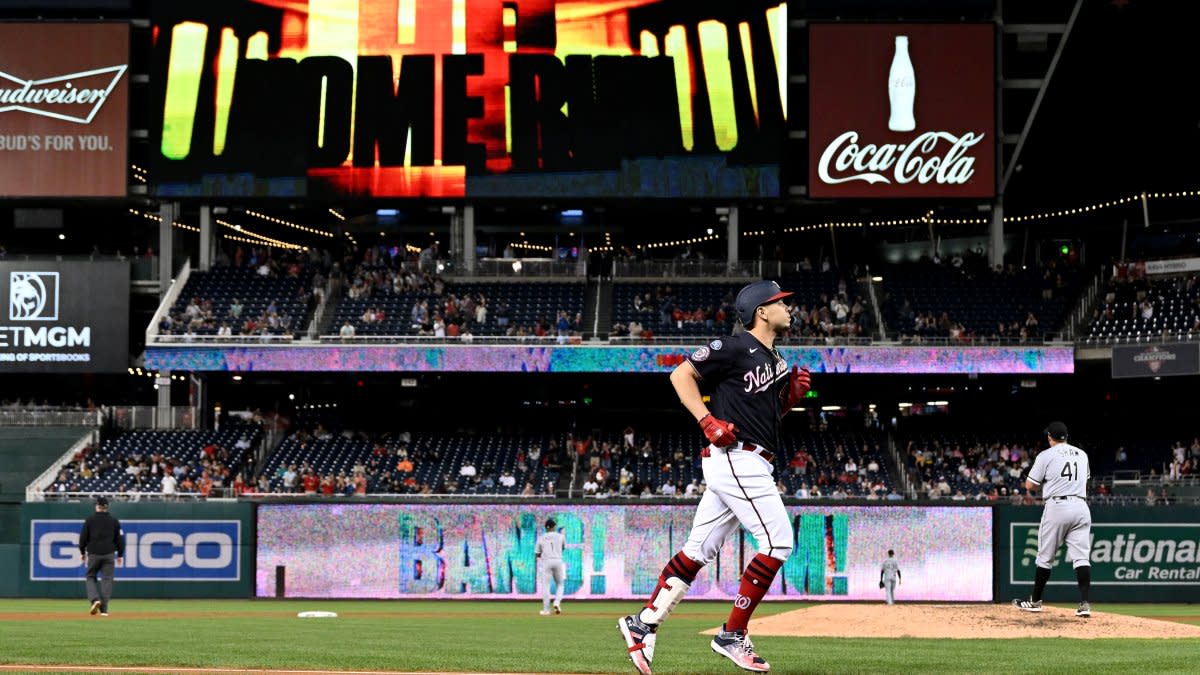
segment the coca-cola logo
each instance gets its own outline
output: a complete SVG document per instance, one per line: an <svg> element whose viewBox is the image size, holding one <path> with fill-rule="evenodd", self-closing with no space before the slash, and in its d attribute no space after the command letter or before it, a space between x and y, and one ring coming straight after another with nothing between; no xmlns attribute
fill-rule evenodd
<svg viewBox="0 0 1200 675"><path fill-rule="evenodd" d="M39 79L23 79L8 73L0 72L0 112L21 112L79 124L90 124L126 71L127 64L108 67Z"/></svg>
<svg viewBox="0 0 1200 675"><path fill-rule="evenodd" d="M818 175L823 182L830 184L861 181L871 184L884 183L907 184L915 181L921 184L932 182L949 185L966 183L974 174L975 157L966 155L968 149L983 140L986 134L969 132L959 136L946 132L925 131L907 144L859 144L859 132L847 131L830 143L822 153L818 167Z"/></svg>
<svg viewBox="0 0 1200 675"><path fill-rule="evenodd" d="M808 194L815 198L992 197L995 193L994 26L982 24L816 24L809 30L809 137Z"/></svg>

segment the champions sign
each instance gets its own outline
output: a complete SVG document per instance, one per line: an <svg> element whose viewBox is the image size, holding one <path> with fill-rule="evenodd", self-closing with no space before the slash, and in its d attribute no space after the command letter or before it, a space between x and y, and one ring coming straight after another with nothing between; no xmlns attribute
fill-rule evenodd
<svg viewBox="0 0 1200 675"><path fill-rule="evenodd" d="M820 198L855 197L956 197L989 198L995 195L994 49L992 25L814 24L809 29L810 64L809 195Z"/></svg>
<svg viewBox="0 0 1200 675"><path fill-rule="evenodd" d="M667 0L362 0L346 2L237 0L221 3L189 1L154 3L152 141L154 191L161 196L461 197L494 196L773 197L779 195L779 163L786 116L787 4L776 0L674 2Z"/></svg>
<svg viewBox="0 0 1200 675"><path fill-rule="evenodd" d="M126 193L127 119L127 78L129 46L129 26L117 24L0 23L0 196L31 197L123 197Z"/></svg>

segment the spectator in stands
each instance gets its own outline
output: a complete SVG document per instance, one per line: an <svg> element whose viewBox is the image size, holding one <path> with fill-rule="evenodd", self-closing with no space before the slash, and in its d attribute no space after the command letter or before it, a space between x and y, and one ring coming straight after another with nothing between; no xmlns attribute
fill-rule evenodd
<svg viewBox="0 0 1200 675"><path fill-rule="evenodd" d="M515 487L516 483L515 477L510 471L506 470L501 474L499 481L500 485L507 489Z"/></svg>
<svg viewBox="0 0 1200 675"><path fill-rule="evenodd" d="M173 498L177 490L177 481L172 473L166 473L161 480L161 491L164 497L168 499Z"/></svg>
<svg viewBox="0 0 1200 675"><path fill-rule="evenodd" d="M535 496L536 494L533 483L531 481L527 481L524 486L521 492L521 496Z"/></svg>
<svg viewBox="0 0 1200 675"><path fill-rule="evenodd" d="M306 469L302 479L303 492L307 495L316 495L321 482L320 478L310 469Z"/></svg>

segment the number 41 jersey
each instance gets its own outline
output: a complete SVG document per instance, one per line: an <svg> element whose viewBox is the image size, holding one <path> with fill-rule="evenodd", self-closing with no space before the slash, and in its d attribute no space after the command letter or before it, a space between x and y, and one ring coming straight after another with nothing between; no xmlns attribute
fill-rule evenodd
<svg viewBox="0 0 1200 675"><path fill-rule="evenodd" d="M1091 475L1088 457L1083 450L1067 443L1059 443L1039 453L1027 477L1042 486L1043 498L1047 499L1055 497L1072 496L1086 498L1086 484Z"/></svg>

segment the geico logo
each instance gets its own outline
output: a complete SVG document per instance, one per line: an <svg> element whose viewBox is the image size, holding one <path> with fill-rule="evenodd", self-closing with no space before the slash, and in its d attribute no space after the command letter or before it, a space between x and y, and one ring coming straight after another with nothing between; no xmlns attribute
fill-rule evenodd
<svg viewBox="0 0 1200 675"><path fill-rule="evenodd" d="M221 569L229 566L233 562L234 542L229 535L217 532L195 532L186 536L171 532L153 532L140 535L131 533L126 536L126 555L123 568L141 568L168 569L185 567L195 569ZM38 539L37 554L39 563L47 568L66 569L78 567L83 563L78 548L78 535L67 532L46 533ZM203 544L206 554L216 548L216 557L200 557L200 548Z"/></svg>

